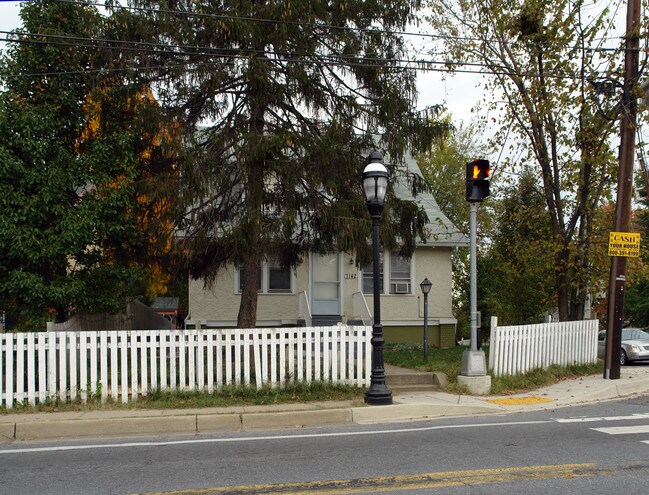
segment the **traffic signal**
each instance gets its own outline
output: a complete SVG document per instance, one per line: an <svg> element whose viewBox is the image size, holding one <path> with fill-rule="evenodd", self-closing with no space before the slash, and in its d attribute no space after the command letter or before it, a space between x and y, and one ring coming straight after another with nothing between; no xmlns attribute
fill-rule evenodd
<svg viewBox="0 0 649 495"><path fill-rule="evenodd" d="M466 164L466 200L470 202L480 202L491 194L489 188L491 171L490 170L490 164L488 160L475 160Z"/></svg>

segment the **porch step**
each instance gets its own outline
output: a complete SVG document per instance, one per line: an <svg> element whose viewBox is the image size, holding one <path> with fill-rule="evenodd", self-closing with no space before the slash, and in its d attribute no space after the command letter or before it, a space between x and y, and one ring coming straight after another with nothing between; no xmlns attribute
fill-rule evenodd
<svg viewBox="0 0 649 495"><path fill-rule="evenodd" d="M312 315L312 325L316 327L319 326L334 326L342 322L342 317L339 315Z"/></svg>
<svg viewBox="0 0 649 495"><path fill-rule="evenodd" d="M385 365L386 381L388 388L394 393L428 392L438 390L447 383L447 377L443 373L433 372L425 372L388 365Z"/></svg>

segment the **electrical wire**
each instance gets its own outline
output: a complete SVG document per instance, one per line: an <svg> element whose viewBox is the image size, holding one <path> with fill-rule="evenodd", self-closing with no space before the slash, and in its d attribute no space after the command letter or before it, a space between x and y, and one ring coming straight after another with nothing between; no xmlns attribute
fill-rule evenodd
<svg viewBox="0 0 649 495"><path fill-rule="evenodd" d="M251 56L274 57L269 61L306 64L319 63L340 67L356 67L381 68L400 71L413 70L440 72L451 72L488 75L506 75L511 72L505 69L501 71L486 64L478 62L459 62L455 63L435 60L421 59L385 59L377 57L357 57L349 55L329 54L288 54L276 51L264 51L240 48L216 48L201 46L164 44L138 41L123 41L107 39L98 39L64 35L29 33L17 33L0 30L0 34L37 38L51 39L56 41L45 41L41 39L18 39L6 36L0 37L0 41L28 44L83 48L129 51L164 56L186 56L190 57L205 56L215 56L220 58L248 60ZM575 79L579 77L571 74L548 72L545 76L560 79ZM538 77L538 73L531 72L516 74L520 77ZM66 70L57 72L41 73L45 75L65 74ZM131 67L133 71L147 70L147 67ZM25 77L29 75L6 75L4 77ZM460 67L474 67L481 70L465 69ZM128 70L127 67L117 70ZM79 71L70 71L71 74Z"/></svg>
<svg viewBox="0 0 649 495"><path fill-rule="evenodd" d="M284 19L280 20L246 16L239 16L227 14L202 13L169 9L161 9L123 5L113 3L84 1L82 5L100 7L108 11L123 10L134 12L177 15L184 15L192 17L251 22L270 24L282 24L299 27L307 27L319 29L336 30L355 32L383 34L411 37L417 37L448 40L490 42L501 41L494 38L453 36L429 33L418 33L400 30L387 30L377 27L365 28L349 26L343 26L320 23L313 23L293 21ZM61 3L79 4L78 0L52 0ZM591 50L610 51L620 51L620 49L600 48Z"/></svg>

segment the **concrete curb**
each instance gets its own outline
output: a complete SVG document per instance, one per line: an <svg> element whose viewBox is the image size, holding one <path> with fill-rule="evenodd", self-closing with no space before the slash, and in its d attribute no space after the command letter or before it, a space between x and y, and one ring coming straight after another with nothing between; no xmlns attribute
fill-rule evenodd
<svg viewBox="0 0 649 495"><path fill-rule="evenodd" d="M360 425L385 423L404 422L430 419L444 417L455 417L502 412L499 408L491 407L487 405L483 406L469 406L442 404L397 404L399 405L384 406L373 408L353 408L353 422Z"/></svg>
<svg viewBox="0 0 649 495"><path fill-rule="evenodd" d="M248 431L293 428L300 428L318 426L325 426L347 424L352 424L352 410L348 408L346 409L338 409L306 411L287 412L272 414L266 413L246 414L242 415L242 431Z"/></svg>
<svg viewBox="0 0 649 495"><path fill-rule="evenodd" d="M93 419L62 419L9 422L0 423L0 443L8 443L16 441L53 440L80 438L101 438L173 434L174 435L193 435L296 428L348 424L352 423L353 414L351 408L255 413L222 414L160 415L136 417L109 417Z"/></svg>
<svg viewBox="0 0 649 495"><path fill-rule="evenodd" d="M193 436L198 435L357 424L362 425L416 421L446 417L454 417L553 409L617 399L638 394L649 394L649 368L627 369L623 378L614 382L594 376L565 381L536 391L506 397L531 398L540 397L551 399L551 402L505 405L489 402L500 397L456 395L436 391L403 393L394 397L394 404L386 406L361 406L349 401L181 410L118 410L0 415L0 444L22 441L130 437L134 436L177 435Z"/></svg>
<svg viewBox="0 0 649 495"><path fill-rule="evenodd" d="M177 416L175 417L131 418L113 418L98 420L80 420L46 421L34 423L15 423L15 440L19 441L65 439L72 438L87 438L160 434L164 433L194 435L196 430L196 418L191 416Z"/></svg>

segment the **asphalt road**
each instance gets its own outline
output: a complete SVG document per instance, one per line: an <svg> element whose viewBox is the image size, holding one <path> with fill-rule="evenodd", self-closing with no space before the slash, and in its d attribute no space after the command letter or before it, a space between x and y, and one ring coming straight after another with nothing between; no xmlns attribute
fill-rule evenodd
<svg viewBox="0 0 649 495"><path fill-rule="evenodd" d="M647 493L649 480L649 437L649 397L639 398L550 411L453 419L382 426L354 427L184 438L150 438L89 442L23 443L0 446L0 494L15 495L25 494L98 495L102 494L165 493L194 495L267 493L282 494L350 494L367 493L504 494L570 493L574 494Z"/></svg>

